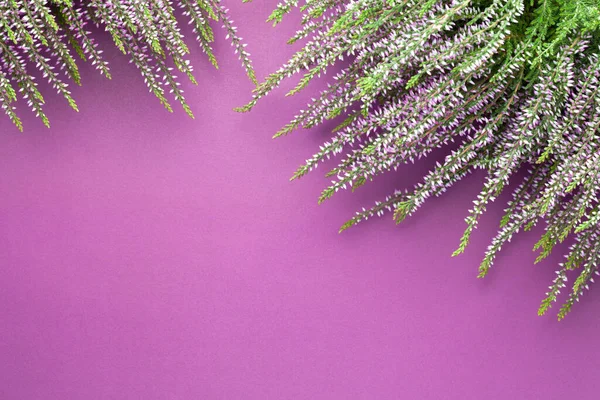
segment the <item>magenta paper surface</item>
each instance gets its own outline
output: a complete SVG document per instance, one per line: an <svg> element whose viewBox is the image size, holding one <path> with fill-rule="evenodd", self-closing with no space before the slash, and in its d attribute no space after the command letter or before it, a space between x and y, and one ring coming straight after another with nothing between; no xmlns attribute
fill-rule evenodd
<svg viewBox="0 0 600 400"><path fill-rule="evenodd" d="M180 109L169 115L147 91L136 69L105 43L114 78L109 82L87 67L82 68L84 87L72 89L82 112L69 111L64 101L46 91L52 128L46 129L21 106L26 132L21 134L3 117L0 127L0 400L200 399L598 399L600 287L588 293L564 322L557 323L554 316L536 317L536 310L562 257L559 252L535 267L532 247L542 227L522 235L505 249L486 280L476 280L476 269L502 215L502 202L491 206L465 255L451 259L465 225L463 219L482 183L482 175L471 176L398 227L388 218L372 220L339 236L336 229L359 208L368 205L398 187L411 187L432 164L433 159L402 169L352 193L342 193L318 207L315 200L327 181L319 170L298 182L287 182L293 171L329 134L323 128L272 141L271 137L318 90L318 85L291 99L281 89L260 103L251 114L237 114L231 110L249 100L252 87L220 30L216 50L222 68L215 72L198 50L192 55L200 85L184 85L197 119L189 120ZM263 22L277 2L231 3L231 12L253 56L259 78L273 71L293 53L284 43L297 26L295 17L275 29Z"/></svg>

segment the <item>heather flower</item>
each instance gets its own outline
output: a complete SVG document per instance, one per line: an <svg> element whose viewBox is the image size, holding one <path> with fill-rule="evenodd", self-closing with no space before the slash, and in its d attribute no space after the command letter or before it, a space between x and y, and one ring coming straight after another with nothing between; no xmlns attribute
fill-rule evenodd
<svg viewBox="0 0 600 400"><path fill-rule="evenodd" d="M334 179L318 199L323 202L339 191L362 185L380 174L429 155L434 150L454 141L444 160L427 173L413 189L399 188L370 208L364 209L342 226L341 231L367 219L391 213L397 223L416 212L429 197L442 195L449 187L478 168L487 171L487 177L466 218L466 228L454 256L463 252L484 211L513 180L518 180L496 237L492 241L479 268L479 277L487 275L499 250L517 233L543 221L547 228L535 247L540 250L538 261L549 255L557 243L571 236L573 243L538 312L543 315L566 286L568 270L579 271L566 302L557 313L561 320L589 287L598 271L600 220L598 193L600 186L600 60L600 6L593 0L307 0L303 2L287 0L280 3L268 20L277 23L291 10L298 7L303 16L302 25L290 41L307 40L290 60L258 85L251 102L239 110L247 111L288 77L301 74L300 84L289 93L296 93L341 60L347 60L343 70L329 78L329 85L274 136L283 136L299 128L310 128L341 115L346 116L327 142L293 174L293 179L301 177L332 156L340 163L326 175ZM516 172L526 170L525 176Z"/></svg>
<svg viewBox="0 0 600 400"><path fill-rule="evenodd" d="M135 64L149 89L168 110L172 111L171 98L180 103L187 114L193 118L192 110L186 101L178 79L178 73L185 75L192 83L196 83L192 66L188 58L189 50L175 15L178 8L193 27L198 43L213 65L218 66L211 47L214 36L210 21L217 21L222 24L249 77L255 82L255 77L248 54L220 0L92 0L84 2L69 0L0 0L0 106L21 131L23 126L16 112L14 103L20 95L39 118L49 127L49 121L43 111L45 99L39 91L31 70L34 66L57 92L77 111L77 106L69 90L68 80L80 85L80 80L76 58L89 61L103 76L111 77L107 61L102 56L102 51L88 29L91 24L101 28L111 36L115 46Z"/></svg>

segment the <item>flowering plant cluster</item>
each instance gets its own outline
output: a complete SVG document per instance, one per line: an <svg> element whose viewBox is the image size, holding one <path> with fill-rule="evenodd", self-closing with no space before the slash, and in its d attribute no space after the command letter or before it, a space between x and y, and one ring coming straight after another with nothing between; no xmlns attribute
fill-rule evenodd
<svg viewBox="0 0 600 400"><path fill-rule="evenodd" d="M32 73L33 66L67 102L76 111L77 106L69 90L67 80L80 84L80 78L76 58L90 61L104 76L111 78L108 65L86 25L91 24L107 31L120 51L128 56L137 67L149 89L168 110L172 111L166 92L182 105L187 114L193 117L192 111L186 102L174 68L196 83L187 55L189 51L175 15L177 8L192 25L197 41L213 65L218 66L210 45L214 37L209 20L219 21L225 29L249 77L255 82L254 73L245 46L241 41L225 8L216 0L91 0L87 1L65 0L0 0L0 106L17 127L22 130L22 124L15 111L14 103L19 93L45 125L49 126L49 121L43 111L44 100Z"/></svg>
<svg viewBox="0 0 600 400"><path fill-rule="evenodd" d="M389 211L397 223L416 211L430 196L437 196L476 169L488 171L485 182L466 219L466 230L454 255L462 253L487 206L508 186L510 180L518 180L500 227L479 268L479 277L484 277L489 271L499 250L520 230L528 230L540 221L545 221L545 232L534 247L541 250L538 261L548 256L556 244L571 236L573 241L538 311L542 316L566 286L569 271L577 270L572 287L557 316L562 319L594 280L600 256L600 205L597 198L600 185L600 62L600 3L592 0L308 0L301 5L297 0L283 0L269 19L277 24L285 14L298 7L302 15L302 25L290 42L306 39L306 43L289 61L256 88L252 101L240 111L247 111L288 77L301 74L300 82L289 94L295 94L344 58L343 70L330 78L328 87L275 136L285 135L298 128L310 128L341 115L345 118L317 153L296 171L292 178L301 177L332 156L339 156L339 164L327 174L335 180L321 193L322 202L340 190L360 186L377 175L430 154L435 149L455 141L442 163L438 163L412 190L398 190L348 221L341 230Z"/></svg>

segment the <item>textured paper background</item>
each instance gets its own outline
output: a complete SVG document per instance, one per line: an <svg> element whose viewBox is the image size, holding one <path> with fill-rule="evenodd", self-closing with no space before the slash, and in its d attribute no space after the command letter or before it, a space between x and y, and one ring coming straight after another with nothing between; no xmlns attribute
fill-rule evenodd
<svg viewBox="0 0 600 400"><path fill-rule="evenodd" d="M2 400L135 399L597 399L600 290L592 291L564 322L536 317L536 309L560 259L559 254L534 267L531 247L540 230L519 236L519 241L508 246L487 280L476 280L476 268L503 212L501 203L491 207L465 256L450 258L464 226L463 219L484 177L475 175L450 190L444 198L431 200L418 214L397 228L388 218L370 222L339 236L336 229L357 209L398 187L414 184L433 160L402 169L352 194L344 193L319 207L315 200L327 181L318 172L295 184L287 181L293 171L328 134L325 128L274 141L269 138L315 92L285 99L282 89L261 103L252 114L238 115L231 110L249 99L251 87L220 32L216 48L222 68L216 73L198 51L193 54L200 86L184 85L197 118L191 121L180 111L168 115L146 90L134 67L112 50L107 51L115 78L108 82L86 67L82 70L85 87L73 89L82 112L70 112L59 98L48 95L49 131L32 117L25 118L26 133L20 134L3 118L0 123L0 396ZM295 28L291 22L274 29L263 22L276 1L243 5L231 0L231 12L253 56L259 77L277 68L293 51L283 43Z"/></svg>

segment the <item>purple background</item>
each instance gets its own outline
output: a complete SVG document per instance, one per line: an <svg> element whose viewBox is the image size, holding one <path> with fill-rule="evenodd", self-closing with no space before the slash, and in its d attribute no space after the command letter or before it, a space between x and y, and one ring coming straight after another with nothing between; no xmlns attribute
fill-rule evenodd
<svg viewBox="0 0 600 400"><path fill-rule="evenodd" d="M251 88L221 31L216 46L222 69L216 73L198 51L193 54L200 85L184 87L197 118L191 121L179 110L171 116L149 95L134 67L112 50L106 50L115 76L110 82L84 66L84 87L73 90L82 112L70 112L63 101L51 95L47 109L53 127L48 131L21 106L26 132L20 135L4 117L0 123L0 264L0 398L4 400L65 399L501 399L598 398L598 349L600 289L591 291L564 322L557 323L554 316L536 317L537 307L560 259L560 252L536 267L531 248L541 229L523 235L505 249L487 280L476 280L476 268L502 214L502 203L490 207L465 256L450 258L464 227L463 219L483 180L480 174L463 181L442 198L429 201L418 214L397 228L389 218L371 221L339 236L336 229L356 210L397 188L413 184L433 164L431 159L388 176L353 193L343 193L319 207L315 200L327 181L317 172L298 182L287 182L290 175L328 133L322 128L275 141L270 138L314 92L315 87L298 97L284 99L284 90L277 91L249 114L236 114L231 109L248 101ZM259 77L277 68L294 50L283 43L294 30L295 17L276 29L263 22L276 1L244 5L231 1L231 12L253 56Z"/></svg>

